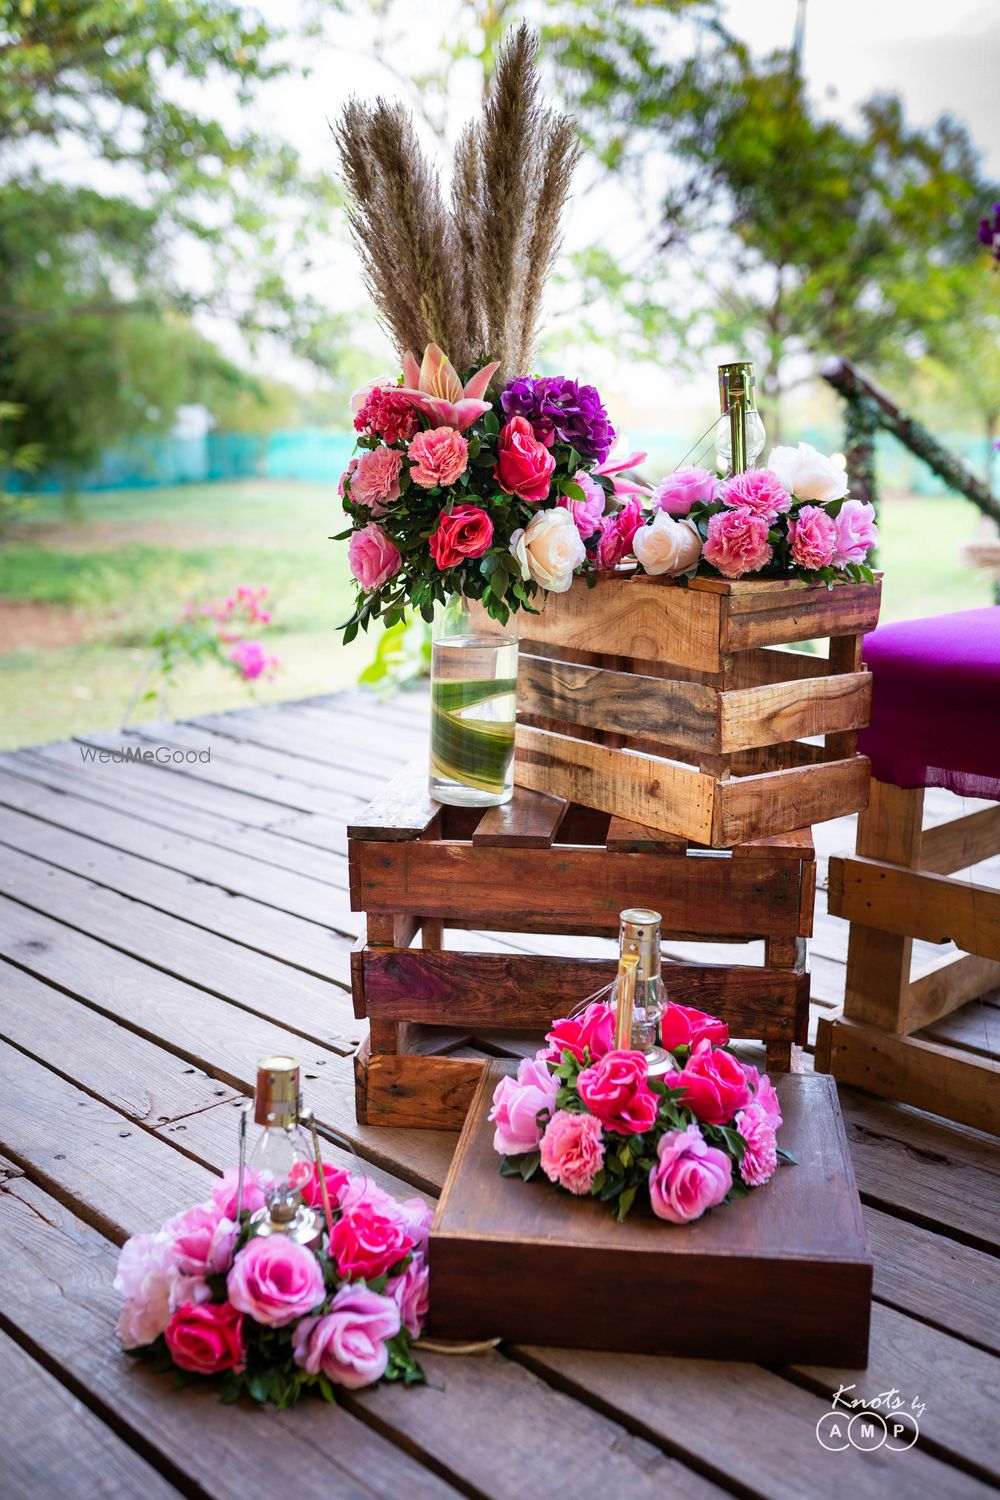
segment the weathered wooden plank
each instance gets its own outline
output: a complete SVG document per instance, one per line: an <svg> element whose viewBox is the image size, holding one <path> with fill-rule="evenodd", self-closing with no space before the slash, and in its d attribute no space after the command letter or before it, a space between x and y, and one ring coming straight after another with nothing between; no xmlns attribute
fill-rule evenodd
<svg viewBox="0 0 1000 1500"><path fill-rule="evenodd" d="M694 750L719 750L719 698L715 690L703 685L560 661L521 653L518 668L518 712L571 725L585 726L652 741L660 740Z"/></svg>
<svg viewBox="0 0 1000 1500"><path fill-rule="evenodd" d="M947 874L967 868L1000 853L1000 803L951 821L929 828L923 833L919 863L921 868L941 874Z"/></svg>
<svg viewBox="0 0 1000 1500"><path fill-rule="evenodd" d="M515 787L512 799L505 804L487 809L472 836L472 844L487 846L491 845L509 848L549 848L568 811L569 805L565 800L548 796L520 787Z"/></svg>
<svg viewBox="0 0 1000 1500"><path fill-rule="evenodd" d="M364 809L348 827L349 839L393 842L417 839L426 832L439 812L439 805L429 797L427 765L421 761L412 764L394 778Z"/></svg>
<svg viewBox="0 0 1000 1500"><path fill-rule="evenodd" d="M865 671L774 684L719 694L720 725L719 748L724 753L832 732L857 729L869 722L871 698L871 675Z"/></svg>
<svg viewBox="0 0 1000 1500"><path fill-rule="evenodd" d="M771 647L738 652L725 658L725 690L748 690L774 683L796 682L802 679L826 678L830 670L828 659L806 650L786 650Z"/></svg>
<svg viewBox="0 0 1000 1500"><path fill-rule="evenodd" d="M302 758L313 758L324 764L336 763L336 752L330 754L323 745L321 735L317 734L310 743L295 726L283 726L279 715L271 715L265 719L236 723L235 716L208 714L191 721L193 727L202 728L234 741L251 741L262 747ZM342 765L340 769L343 791L362 797L371 791L372 779L370 772ZM346 758L342 750L339 758Z"/></svg>
<svg viewBox="0 0 1000 1500"><path fill-rule="evenodd" d="M875 1297L972 1343L984 1346L1000 1355L1000 1320L987 1314L987 1310L1000 1306L1000 1259L873 1208L865 1208L864 1215L875 1259Z"/></svg>
<svg viewBox="0 0 1000 1500"><path fill-rule="evenodd" d="M939 1019L918 1034L920 1039L943 1043L957 1049L977 1053L992 1060L1000 1090L1000 1009L978 998L962 1007Z"/></svg>
<svg viewBox="0 0 1000 1500"><path fill-rule="evenodd" d="M181 1493L58 1381L5 1334L0 1331L0 1383L4 1391L3 1487L7 1500L52 1500L53 1496L87 1496L91 1500L132 1500L139 1494L151 1500L167 1500Z"/></svg>
<svg viewBox="0 0 1000 1500"><path fill-rule="evenodd" d="M816 852L812 827L806 827L735 845L731 852L734 859L760 859L768 861L785 859L792 861L815 862Z"/></svg>
<svg viewBox="0 0 1000 1500"><path fill-rule="evenodd" d="M719 785L716 794L712 833L712 843L729 846L782 831L790 826L799 828L856 811L867 801L870 769L867 757L857 756L819 766L804 767L730 780Z"/></svg>
<svg viewBox="0 0 1000 1500"><path fill-rule="evenodd" d="M375 1038L363 1064L365 1072L365 1119L369 1126L388 1125L404 1130L457 1131L461 1129L470 1103L486 1064L483 1058L430 1057L418 1054L378 1052Z"/></svg>
<svg viewBox="0 0 1000 1500"><path fill-rule="evenodd" d="M683 590L664 582L638 576L598 578L596 588L574 588L564 594L547 593L541 613L524 626L525 643L529 651L533 642L591 650L598 639L603 653L654 662L672 662L705 672L720 671L720 597Z"/></svg>
<svg viewBox="0 0 1000 1500"><path fill-rule="evenodd" d="M732 592L722 626L721 643L723 652L736 652L752 648L835 635L867 634L877 625L882 582L879 578L873 585L838 583L829 589L794 583L783 592L754 589Z"/></svg>
<svg viewBox="0 0 1000 1500"><path fill-rule="evenodd" d="M688 843L686 839L672 837L658 830L617 817L611 817L605 841L606 848L613 853L642 853L681 854L687 851Z"/></svg>
<svg viewBox="0 0 1000 1500"><path fill-rule="evenodd" d="M879 860L856 857L834 857L830 863L829 890L830 909L837 915L880 930L936 942L954 941L961 950L1000 960L1000 891L974 883L967 883L921 870L909 870Z"/></svg>
<svg viewBox="0 0 1000 1500"><path fill-rule="evenodd" d="M904 988L895 1030L908 1034L924 1027L936 1027L935 1023L968 1002L977 999L1000 984L1000 961L971 954L966 954L914 979ZM877 933L878 938L886 938L887 934ZM852 933L863 929L855 927Z"/></svg>

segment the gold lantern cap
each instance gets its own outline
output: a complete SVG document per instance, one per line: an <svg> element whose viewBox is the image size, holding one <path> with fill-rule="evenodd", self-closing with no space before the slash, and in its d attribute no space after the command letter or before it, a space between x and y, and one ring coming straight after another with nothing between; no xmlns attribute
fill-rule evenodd
<svg viewBox="0 0 1000 1500"><path fill-rule="evenodd" d="M258 1062L255 1101L255 1122L260 1125L287 1128L297 1123L300 1109L300 1062L291 1056L275 1055L260 1058Z"/></svg>
<svg viewBox="0 0 1000 1500"><path fill-rule="evenodd" d="M637 980L659 978L659 957L661 913L647 908L627 908L620 913L620 947L622 953L635 953L638 958Z"/></svg>

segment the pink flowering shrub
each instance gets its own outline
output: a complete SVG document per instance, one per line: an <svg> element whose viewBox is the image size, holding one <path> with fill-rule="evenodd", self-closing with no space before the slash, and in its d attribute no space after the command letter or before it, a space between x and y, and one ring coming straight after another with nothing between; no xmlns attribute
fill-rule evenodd
<svg viewBox="0 0 1000 1500"><path fill-rule="evenodd" d="M136 705L153 701L176 684L177 673L183 667L214 661L236 674L243 683L252 684L263 678L271 679L279 666L279 658L267 650L257 637L272 624L272 617L267 588L240 584L230 595L201 602L189 601L175 620L157 630L151 642L153 655L124 714L124 722L128 723ZM158 676L153 686L146 686L154 671Z"/></svg>

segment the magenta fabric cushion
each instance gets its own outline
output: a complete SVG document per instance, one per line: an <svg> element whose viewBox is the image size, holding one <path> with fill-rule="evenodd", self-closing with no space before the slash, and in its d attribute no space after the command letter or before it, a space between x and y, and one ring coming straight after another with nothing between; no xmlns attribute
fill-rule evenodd
<svg viewBox="0 0 1000 1500"><path fill-rule="evenodd" d="M881 626L864 640L864 658L873 675L872 725L859 734L858 750L871 757L873 776L905 788L942 786L960 795L1000 800L1000 606Z"/></svg>

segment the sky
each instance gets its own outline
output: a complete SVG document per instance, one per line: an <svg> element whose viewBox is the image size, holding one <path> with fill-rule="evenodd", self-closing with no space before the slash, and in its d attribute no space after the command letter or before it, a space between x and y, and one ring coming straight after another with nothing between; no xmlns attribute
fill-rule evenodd
<svg viewBox="0 0 1000 1500"><path fill-rule="evenodd" d="M849 120L859 101L884 88L901 93L911 122L924 126L945 110L963 120L984 150L987 167L1000 178L1000 94L996 83L1000 44L1000 0L805 0L803 67L820 109ZM395 19L392 33L354 0L346 14L326 11L327 43L309 55L310 77L271 84L263 96L267 126L290 139L310 166L333 166L334 156L328 125L349 95L407 95L407 79L437 63L439 39L454 25L455 0L408 0L389 9ZM663 421L665 408L681 426L692 424L714 399L714 369L706 367L705 393L692 392L690 378L668 368L627 366L610 351L596 353L588 376L629 409L635 422ZM595 221L613 225L613 246L624 258L641 252L645 230L641 215L620 189L610 188L578 196L567 217L565 240L571 247L592 238ZM728 0L726 21L760 52L789 44L800 0ZM339 308L363 305L364 295L354 255L345 240L328 246L316 271L316 287ZM448 144L465 118L477 109L480 79L473 62L453 67L446 108L440 118ZM273 350L268 352L268 369L300 384L312 384L316 376ZM239 352L238 336L222 320L212 319L205 329L231 352ZM263 0L275 20L287 20L292 0ZM527 18L536 20L545 0L526 0ZM433 131L417 120L428 147L436 148ZM373 337L373 359L383 354Z"/></svg>

